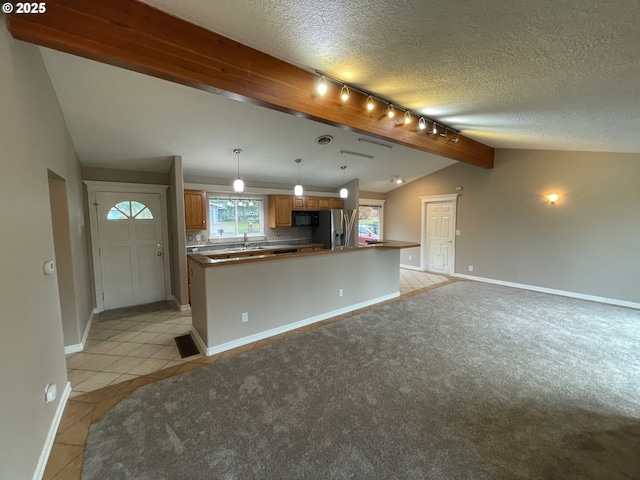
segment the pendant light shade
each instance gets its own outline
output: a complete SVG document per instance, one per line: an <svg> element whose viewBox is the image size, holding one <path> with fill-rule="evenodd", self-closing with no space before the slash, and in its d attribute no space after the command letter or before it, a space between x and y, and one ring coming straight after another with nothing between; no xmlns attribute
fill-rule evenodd
<svg viewBox="0 0 640 480"><path fill-rule="evenodd" d="M240 162L239 158L241 152L242 154L242 150L238 148L237 148L233 150L235 154L236 152L237 158L237 178L234 182L233 185L234 191L240 193L244 191L244 184L243 180L240 179Z"/></svg>
<svg viewBox="0 0 640 480"><path fill-rule="evenodd" d="M339 192L340 199L341 198L348 198L348 189L344 187L342 187ZM343 184L345 181L345 171L347 167L346 165L339 167L342 169L343 173Z"/></svg>
<svg viewBox="0 0 640 480"><path fill-rule="evenodd" d="M294 195L297 196L302 196L303 194L303 188L301 184L300 183L300 173L299 175L300 169L300 163L303 161L300 159L296 159L295 162L297 164L298 168L297 183L294 188Z"/></svg>

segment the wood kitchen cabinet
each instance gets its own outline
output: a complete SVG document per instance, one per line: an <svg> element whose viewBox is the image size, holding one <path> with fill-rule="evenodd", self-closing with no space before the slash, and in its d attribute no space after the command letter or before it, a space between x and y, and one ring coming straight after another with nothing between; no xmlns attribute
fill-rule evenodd
<svg viewBox="0 0 640 480"><path fill-rule="evenodd" d="M312 197L308 196L307 198L306 196L306 209L309 210L315 211L319 210L319 197Z"/></svg>
<svg viewBox="0 0 640 480"><path fill-rule="evenodd" d="M286 195L271 195L269 198L269 228L286 227L292 227L291 211L316 211L334 209L344 209L344 199L334 197L292 196Z"/></svg>
<svg viewBox="0 0 640 480"><path fill-rule="evenodd" d="M330 199L330 208L333 209L343 209L344 207L344 200L340 198L336 198L332 197Z"/></svg>
<svg viewBox="0 0 640 480"><path fill-rule="evenodd" d="M318 197L318 210L327 210L331 209L331 198L329 197Z"/></svg>
<svg viewBox="0 0 640 480"><path fill-rule="evenodd" d="M292 197L292 210L306 210L306 197L304 196L296 196Z"/></svg>
<svg viewBox="0 0 640 480"><path fill-rule="evenodd" d="M207 196L205 191L191 190L185 190L184 193L185 221L187 231L200 230L207 230Z"/></svg>
<svg viewBox="0 0 640 480"><path fill-rule="evenodd" d="M292 196L286 195L271 195L269 198L269 228L288 227L292 227L292 218L291 214L293 205Z"/></svg>
<svg viewBox="0 0 640 480"><path fill-rule="evenodd" d="M292 210L306 210L315 211L319 210L319 198L310 196L295 196L292 198L293 206Z"/></svg>

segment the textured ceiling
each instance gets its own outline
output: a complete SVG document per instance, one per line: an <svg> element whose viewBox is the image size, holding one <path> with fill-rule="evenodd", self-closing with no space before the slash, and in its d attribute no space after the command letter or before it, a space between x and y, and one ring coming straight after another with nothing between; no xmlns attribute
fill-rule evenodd
<svg viewBox="0 0 640 480"><path fill-rule="evenodd" d="M316 0L182 0L145 0L148 4L304 68L322 71L427 115L492 147L627 152L640 152L640 87L640 3L636 0L549 0L435 1L348 0L320 2Z"/></svg>

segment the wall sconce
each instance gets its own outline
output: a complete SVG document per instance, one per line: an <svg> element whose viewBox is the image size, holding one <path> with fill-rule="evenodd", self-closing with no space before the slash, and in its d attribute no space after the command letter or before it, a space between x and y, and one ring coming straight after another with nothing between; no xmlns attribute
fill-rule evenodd
<svg viewBox="0 0 640 480"><path fill-rule="evenodd" d="M554 193L547 195L548 201L549 199L550 204L555 204L558 199L559 199L559 195L555 193Z"/></svg>

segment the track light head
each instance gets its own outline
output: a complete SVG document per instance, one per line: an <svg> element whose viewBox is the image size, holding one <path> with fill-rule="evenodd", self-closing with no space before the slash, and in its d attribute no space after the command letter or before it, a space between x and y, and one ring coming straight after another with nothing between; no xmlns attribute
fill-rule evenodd
<svg viewBox="0 0 640 480"><path fill-rule="evenodd" d="M368 111L372 111L374 108L374 104L373 99L371 95L370 94L367 98L366 107Z"/></svg>
<svg viewBox="0 0 640 480"><path fill-rule="evenodd" d="M317 89L318 93L322 96L327 92L327 84L326 80L324 76L320 76L320 78L318 82Z"/></svg>
<svg viewBox="0 0 640 480"><path fill-rule="evenodd" d="M393 105L390 104L387 109L387 117L391 119L395 117L395 111Z"/></svg>
<svg viewBox="0 0 640 480"><path fill-rule="evenodd" d="M346 85L343 85L342 89L341 87L341 98L343 102L346 102L349 98L349 89Z"/></svg>

